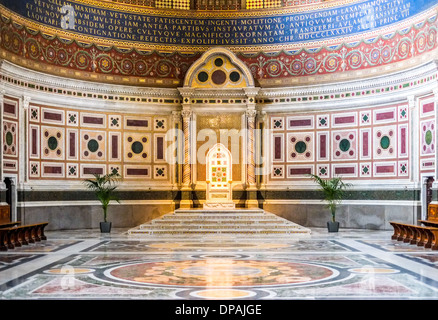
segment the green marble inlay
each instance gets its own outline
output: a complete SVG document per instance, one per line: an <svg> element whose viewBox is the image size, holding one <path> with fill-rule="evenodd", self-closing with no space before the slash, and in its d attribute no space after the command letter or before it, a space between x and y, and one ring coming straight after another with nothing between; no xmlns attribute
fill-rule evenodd
<svg viewBox="0 0 438 320"><path fill-rule="evenodd" d="M199 73L198 75L198 79L200 82L204 82L207 81L209 76L208 75L206 72L203 71Z"/></svg>
<svg viewBox="0 0 438 320"><path fill-rule="evenodd" d="M380 145L383 149L387 149L388 148L390 144L390 140L388 136L383 136L380 141Z"/></svg>
<svg viewBox="0 0 438 320"><path fill-rule="evenodd" d="M185 199L202 200L206 198L205 191L148 191L118 190L117 194L120 200L176 200ZM18 190L18 197L19 201L26 202L40 201L45 198L49 201L74 201L95 200L95 196L93 192L85 191L60 190L42 191L26 191ZM387 200L412 201L420 199L420 190L349 190L345 196L344 200L362 200L366 201ZM251 195L260 200L321 200L324 196L321 191L317 190L263 190ZM233 199L240 200L248 199L249 191L241 190L233 190Z"/></svg>
<svg viewBox="0 0 438 320"><path fill-rule="evenodd" d="M99 145L97 141L95 139L91 139L88 143L87 146L90 152L95 152L99 149Z"/></svg>
<svg viewBox="0 0 438 320"><path fill-rule="evenodd" d="M217 67L221 67L222 66L224 62L221 58L217 58L214 62L214 63Z"/></svg>
<svg viewBox="0 0 438 320"><path fill-rule="evenodd" d="M432 134L431 130L428 130L425 135L425 141L427 145L430 145L432 141Z"/></svg>
<svg viewBox="0 0 438 320"><path fill-rule="evenodd" d="M349 140L347 139L342 139L339 144L339 148L344 152L349 150L351 145Z"/></svg>
<svg viewBox="0 0 438 320"><path fill-rule="evenodd" d="M143 150L143 144L141 142L137 141L135 141L131 146L132 151L136 154L138 154L142 152Z"/></svg>
<svg viewBox="0 0 438 320"><path fill-rule="evenodd" d="M13 136L11 132L7 132L6 135L6 143L8 146L12 145L13 141Z"/></svg>
<svg viewBox="0 0 438 320"><path fill-rule="evenodd" d="M302 141L300 141L295 144L295 148L296 152L300 153L304 153L306 151L307 147L307 145Z"/></svg>
<svg viewBox="0 0 438 320"><path fill-rule="evenodd" d="M50 137L49 137L48 141L48 145L49 149L54 150L57 148L58 144L58 139L57 141L56 137L52 136Z"/></svg>
<svg viewBox="0 0 438 320"><path fill-rule="evenodd" d="M238 82L240 79L240 74L237 72L235 71L231 73L230 76L230 80L234 82Z"/></svg>

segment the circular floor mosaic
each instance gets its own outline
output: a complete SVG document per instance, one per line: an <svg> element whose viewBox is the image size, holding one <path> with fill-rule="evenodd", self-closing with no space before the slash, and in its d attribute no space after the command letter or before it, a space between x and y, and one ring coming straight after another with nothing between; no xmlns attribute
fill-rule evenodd
<svg viewBox="0 0 438 320"><path fill-rule="evenodd" d="M112 279L124 282L143 284L183 286L223 287L281 285L285 285L309 283L332 279L340 273L336 270L328 267L312 264L291 262L225 259L216 259L170 261L139 263L120 266L107 270L106 275Z"/></svg>

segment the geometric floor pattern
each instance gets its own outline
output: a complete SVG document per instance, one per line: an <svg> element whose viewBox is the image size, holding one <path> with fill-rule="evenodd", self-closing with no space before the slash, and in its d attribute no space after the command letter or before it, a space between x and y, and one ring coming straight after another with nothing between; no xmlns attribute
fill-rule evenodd
<svg viewBox="0 0 438 320"><path fill-rule="evenodd" d="M0 253L0 300L105 300L110 299L125 300L175 300L179 301L198 300L323 300L327 299L346 300L380 299L403 300L438 300L438 252L391 240L392 231L350 230L341 229L338 233L328 233L326 229L311 228L312 233L308 237L274 240L244 238L234 239L191 239L163 240L150 238L146 240L129 238L126 229L113 229L110 234L101 234L98 230L46 231L49 240Z"/></svg>

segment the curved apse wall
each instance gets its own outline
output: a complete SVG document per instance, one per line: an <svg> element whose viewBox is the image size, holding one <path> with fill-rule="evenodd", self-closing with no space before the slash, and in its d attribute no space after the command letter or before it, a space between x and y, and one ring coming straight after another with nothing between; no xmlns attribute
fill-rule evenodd
<svg viewBox="0 0 438 320"><path fill-rule="evenodd" d="M391 0L383 1L331 1L311 6L303 6L273 10L243 10L235 12L227 12L145 9L135 6L118 5L106 2L86 1L56 1L52 0L26 1L1 0L2 12L1 26L3 58L10 60L14 56L14 63L49 73L58 73L62 70L71 77L105 82L144 85L146 79L149 86L179 87L187 70L209 47L220 46L230 48L251 69L253 76L261 86L271 87L336 81L340 72L345 79L360 78L381 73L396 71L419 64L435 53L437 44L437 7L435 1Z"/></svg>

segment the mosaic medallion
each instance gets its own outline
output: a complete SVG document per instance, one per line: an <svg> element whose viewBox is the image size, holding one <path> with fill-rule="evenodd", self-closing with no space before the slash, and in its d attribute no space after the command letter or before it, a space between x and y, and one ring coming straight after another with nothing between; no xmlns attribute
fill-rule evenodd
<svg viewBox="0 0 438 320"><path fill-rule="evenodd" d="M292 133L288 134L288 146L287 144L288 152L288 161L312 161L314 157L314 146L313 142L314 138L314 134L310 132L308 133L302 133L296 132L298 133Z"/></svg>
<svg viewBox="0 0 438 320"><path fill-rule="evenodd" d="M105 132L83 131L81 133L81 152L82 150L81 157L82 159L93 160L104 160L106 155Z"/></svg>
<svg viewBox="0 0 438 320"><path fill-rule="evenodd" d="M396 147L395 145L397 137L396 136L397 131L395 126L388 126L384 127L379 127L374 130L374 139L375 143L374 150L374 158L391 158L396 156Z"/></svg>
<svg viewBox="0 0 438 320"><path fill-rule="evenodd" d="M333 159L338 160L357 159L357 133L354 129L350 131L341 131L333 133Z"/></svg>
<svg viewBox="0 0 438 320"><path fill-rule="evenodd" d="M3 124L3 154L7 155L11 155L15 156L17 153L17 124L14 122L10 122L4 121Z"/></svg>
<svg viewBox="0 0 438 320"><path fill-rule="evenodd" d="M106 275L111 278L125 282L147 284L188 286L219 287L288 285L317 282L330 279L338 275L337 271L328 267L304 263L300 263L276 261L241 260L219 258L215 259L174 261L153 262L133 264L116 267L107 271Z"/></svg>
<svg viewBox="0 0 438 320"><path fill-rule="evenodd" d="M42 158L47 159L54 159L58 160L63 159L64 155L64 129L55 127L42 127L41 145L42 151L41 149Z"/></svg>
<svg viewBox="0 0 438 320"><path fill-rule="evenodd" d="M147 134L131 132L125 134L125 161L134 161L141 162L150 160L151 146L150 138L150 134Z"/></svg>
<svg viewBox="0 0 438 320"><path fill-rule="evenodd" d="M435 125L434 120L427 120L429 121L425 121L421 122L421 149L420 147L421 154L425 155L432 154L435 152Z"/></svg>

